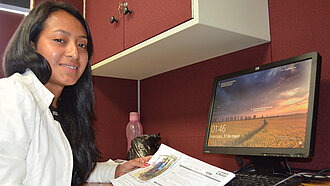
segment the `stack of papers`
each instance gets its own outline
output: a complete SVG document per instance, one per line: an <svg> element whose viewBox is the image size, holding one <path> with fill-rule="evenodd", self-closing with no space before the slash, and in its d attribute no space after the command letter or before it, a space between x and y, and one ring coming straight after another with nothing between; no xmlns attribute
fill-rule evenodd
<svg viewBox="0 0 330 186"><path fill-rule="evenodd" d="M153 156L148 163L151 165L149 167L137 169L111 181L114 186L123 186L121 185L130 186L144 185L157 186L182 186L186 185L193 186L199 186L203 185L212 186L226 185L229 181L235 177L234 173L227 171L186 155L168 146L161 144L160 148Z"/></svg>

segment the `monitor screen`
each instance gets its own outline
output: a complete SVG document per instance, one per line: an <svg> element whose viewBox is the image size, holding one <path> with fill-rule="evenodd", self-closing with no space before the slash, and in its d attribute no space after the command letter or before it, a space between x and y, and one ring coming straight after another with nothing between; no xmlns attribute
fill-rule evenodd
<svg viewBox="0 0 330 186"><path fill-rule="evenodd" d="M215 78L209 114L209 118L206 131L203 150L204 153L262 156L277 157L308 157L312 156L313 148L313 141L316 116L320 61L319 56L316 52L306 54L279 61L221 76Z"/></svg>

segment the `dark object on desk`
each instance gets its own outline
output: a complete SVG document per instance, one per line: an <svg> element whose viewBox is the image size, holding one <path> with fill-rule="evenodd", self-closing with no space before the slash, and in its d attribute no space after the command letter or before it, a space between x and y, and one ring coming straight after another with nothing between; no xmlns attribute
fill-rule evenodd
<svg viewBox="0 0 330 186"><path fill-rule="evenodd" d="M150 155L152 155L158 150L159 146L160 146L158 142L161 140L160 134L156 134L148 135L144 134L137 137L132 140L130 150L129 148L127 159L129 160L133 159Z"/></svg>
<svg viewBox="0 0 330 186"><path fill-rule="evenodd" d="M271 186L275 185L284 179L286 178L284 176L266 175L257 174L249 173L237 173L235 178L229 182L226 186ZM284 182L280 184L277 185L281 186L298 186L301 182L302 184L302 180L295 178L297 179L291 179Z"/></svg>

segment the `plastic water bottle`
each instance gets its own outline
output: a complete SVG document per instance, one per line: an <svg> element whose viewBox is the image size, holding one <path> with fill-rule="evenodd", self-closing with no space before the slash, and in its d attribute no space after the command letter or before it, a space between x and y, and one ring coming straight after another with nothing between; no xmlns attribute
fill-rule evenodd
<svg viewBox="0 0 330 186"><path fill-rule="evenodd" d="M139 114L136 112L130 112L129 115L129 122L126 127L126 134L128 147L127 145L127 152L130 148L131 144L131 142L134 138L143 134L143 128L139 120Z"/></svg>

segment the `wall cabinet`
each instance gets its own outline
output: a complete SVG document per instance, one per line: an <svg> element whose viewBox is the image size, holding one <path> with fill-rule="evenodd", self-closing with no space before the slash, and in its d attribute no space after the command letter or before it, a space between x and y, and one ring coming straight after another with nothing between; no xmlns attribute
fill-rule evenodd
<svg viewBox="0 0 330 186"><path fill-rule="evenodd" d="M92 35L94 47L94 53L92 59L92 64L93 64L117 53L123 50L123 21L119 20L116 24L110 24L110 16L116 16L116 20L119 18L118 11L118 0L86 0L85 11L85 17L89 25ZM118 13L115 15L113 14Z"/></svg>
<svg viewBox="0 0 330 186"><path fill-rule="evenodd" d="M140 80L175 69L243 49L265 43L270 41L268 6L268 0L207 0L169 0L165 1L161 0L139 1L127 0L128 8L132 10L132 14L119 16L118 12L118 4L123 2L108 0L86 0L86 18L90 25L93 36L95 49L94 64L92 68L93 75ZM109 22L110 17L117 14L119 17L118 22L113 24Z"/></svg>
<svg viewBox="0 0 330 186"><path fill-rule="evenodd" d="M86 0L86 19L89 24L94 42L95 53L92 59L92 65L146 40L184 22L192 18L191 7L191 0L180 0L179 4L177 0L146 0L142 1L128 0L124 1L116 0ZM112 16L115 21L111 23L110 20ZM127 11L125 12L125 7Z"/></svg>

